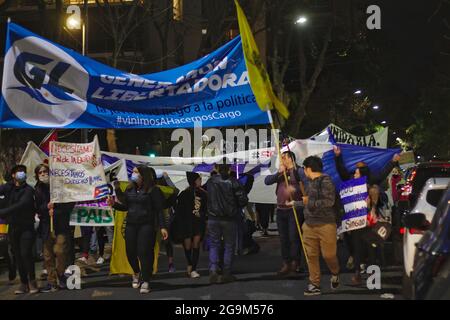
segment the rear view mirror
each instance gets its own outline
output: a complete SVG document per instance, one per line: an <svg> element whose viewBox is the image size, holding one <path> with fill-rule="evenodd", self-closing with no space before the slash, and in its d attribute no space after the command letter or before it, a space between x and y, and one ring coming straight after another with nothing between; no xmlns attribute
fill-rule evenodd
<svg viewBox="0 0 450 320"><path fill-rule="evenodd" d="M428 230L430 224L427 220L425 215L422 213L412 213L414 214L409 214L405 215L403 219L404 225L407 228L411 229Z"/></svg>

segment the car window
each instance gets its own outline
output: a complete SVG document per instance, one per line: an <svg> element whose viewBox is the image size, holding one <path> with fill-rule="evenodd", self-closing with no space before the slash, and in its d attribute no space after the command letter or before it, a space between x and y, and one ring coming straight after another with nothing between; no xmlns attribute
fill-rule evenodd
<svg viewBox="0 0 450 320"><path fill-rule="evenodd" d="M445 228L446 224L444 221L449 218L448 216L450 213L450 189L447 189L447 190L443 196L438 204L434 217L433 217L431 229L432 231L433 229L437 236L439 234L443 231L443 228Z"/></svg>
<svg viewBox="0 0 450 320"><path fill-rule="evenodd" d="M422 189L428 179L431 178L436 177L434 178L443 177L450 177L450 168L446 167L430 167L426 168L418 168L416 174L416 175L413 181L413 193L419 193Z"/></svg>
<svg viewBox="0 0 450 320"><path fill-rule="evenodd" d="M436 189L434 190L429 190L427 193L426 197L426 201L431 205L435 207L439 204L440 199L441 199L445 189Z"/></svg>

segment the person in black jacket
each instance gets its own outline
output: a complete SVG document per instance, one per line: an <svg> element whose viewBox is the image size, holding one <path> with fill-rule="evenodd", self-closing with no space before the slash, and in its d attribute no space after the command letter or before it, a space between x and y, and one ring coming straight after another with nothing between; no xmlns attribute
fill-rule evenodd
<svg viewBox="0 0 450 320"><path fill-rule="evenodd" d="M165 224L163 212L164 202L164 196L158 187L156 187L154 178L156 175L153 169L143 165L133 168L132 181L124 192L121 191L118 183L115 183L115 191L119 202L115 202L113 198L109 198L109 205L118 210L123 211L128 211L126 220L125 237L126 250L128 261L134 272L132 283L132 288L140 288L140 293L146 293L150 292L149 282L153 271L154 249L156 238L157 228L160 228L163 240L168 239L168 233ZM142 285L140 279L140 273L142 278Z"/></svg>
<svg viewBox="0 0 450 320"><path fill-rule="evenodd" d="M39 292L35 278L35 268L33 256L33 248L35 240L35 232L34 227L35 219L34 192L33 188L26 183L26 167L23 165L15 165L12 170L12 174L13 182L0 186L0 193L6 196L8 200L8 206L0 210L0 218L6 218L9 226L8 234L11 240L12 250L16 259L20 277L21 284L14 294L23 294L27 292L34 293Z"/></svg>
<svg viewBox="0 0 450 320"><path fill-rule="evenodd" d="M208 181L207 185L208 201L208 230L210 242L209 258L210 266L210 283L224 283L234 281L235 277L231 273L232 265L234 254L237 233L236 217L241 214L242 208L246 206L248 202L248 197L243 187L236 178L230 175L230 165L224 162L218 166L218 174L212 176ZM223 273L220 278L218 274L219 266L219 253L222 236L224 241L223 268Z"/></svg>
<svg viewBox="0 0 450 320"><path fill-rule="evenodd" d="M193 278L199 278L200 274L196 270L200 252L200 243L205 231L207 208L207 193L201 186L202 179L198 173L192 172L186 172L187 179L189 186L178 196L175 213L177 222L177 237L183 239L183 245L188 266L187 267L187 276Z"/></svg>
<svg viewBox="0 0 450 320"><path fill-rule="evenodd" d="M44 266L47 271L47 285L41 289L41 292L54 292L61 288L62 289L66 287L66 278L64 274L67 267L71 264L69 254L70 254L69 245L71 241L70 218L70 213L73 209L74 203L54 204L50 204L49 167L45 164L39 164L35 170L35 177L37 181L35 188L35 205L40 221L38 232L39 231L44 242ZM53 233L51 232L50 219L51 213L53 216Z"/></svg>

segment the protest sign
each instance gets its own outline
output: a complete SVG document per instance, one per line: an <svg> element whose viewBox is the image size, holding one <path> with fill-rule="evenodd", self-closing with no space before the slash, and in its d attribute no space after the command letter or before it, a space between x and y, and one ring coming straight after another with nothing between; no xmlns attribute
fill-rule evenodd
<svg viewBox="0 0 450 320"><path fill-rule="evenodd" d="M368 196L367 187L367 181L365 176L357 179L352 179L341 183L339 192L342 205L343 205L345 213L342 219L341 226L338 226L338 234L349 231L360 229L365 227L367 223L367 212L368 212L366 200Z"/></svg>

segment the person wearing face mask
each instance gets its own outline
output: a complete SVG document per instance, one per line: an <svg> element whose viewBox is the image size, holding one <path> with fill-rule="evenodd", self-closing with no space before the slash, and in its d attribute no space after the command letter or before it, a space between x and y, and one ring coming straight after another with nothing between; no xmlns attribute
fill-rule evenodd
<svg viewBox="0 0 450 320"><path fill-rule="evenodd" d="M163 213L164 203L164 197L161 191L156 185L155 178L156 174L152 168L142 165L134 167L130 183L124 193L120 188L118 182L114 185L118 203L111 197L107 200L110 206L117 210L124 211L128 211L126 220L125 235L126 252L128 261L134 272L132 279L132 288L140 288L140 293L150 293L149 282L153 271L154 247L156 239L157 229L160 229L163 240L168 239L168 234Z"/></svg>
<svg viewBox="0 0 450 320"><path fill-rule="evenodd" d="M39 164L35 170L35 177L37 182L35 186L35 204L40 221L39 229L44 243L44 266L47 271L47 285L41 289L41 292L54 292L58 290L57 280L63 277L67 261L67 250L61 250L61 249L67 241L65 234L58 232L51 232L49 206L50 198L49 173L49 167L45 164Z"/></svg>
<svg viewBox="0 0 450 320"><path fill-rule="evenodd" d="M19 272L21 284L19 288L14 292L15 294L34 293L39 293L35 277L35 268L33 256L33 248L35 240L35 232L34 228L35 218L34 192L33 188L26 183L26 174L27 168L23 165L15 165L12 170L12 174L13 182L0 186L0 194L5 194L8 200L8 205L4 208L0 210L0 218L6 219L9 225L8 233L11 240L12 248L17 264Z"/></svg>

